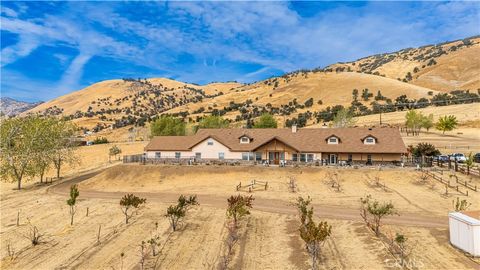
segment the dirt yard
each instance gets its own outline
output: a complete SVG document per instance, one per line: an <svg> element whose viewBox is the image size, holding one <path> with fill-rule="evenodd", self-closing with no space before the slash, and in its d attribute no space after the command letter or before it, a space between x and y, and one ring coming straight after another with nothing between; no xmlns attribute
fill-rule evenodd
<svg viewBox="0 0 480 270"><path fill-rule="evenodd" d="M236 193L235 186L241 181L244 185L254 179L268 182L268 190L258 186L254 191L254 211L242 221L239 241L235 249L230 269L309 269L309 259L298 233L299 220L292 202L299 196L311 196L318 219L327 220L333 227L333 234L322 248L321 269L384 269L395 268L393 259L384 246L360 220L358 213L359 197L369 194L380 200L392 201L400 215L386 220L383 232L393 234L399 231L407 236L413 248L412 263L419 269L476 269L480 265L449 245L446 215L452 208L452 200L458 196L472 203L471 209L480 209L480 194L473 192L468 197L453 193L445 196L442 186L419 183L419 173L409 170L344 169L236 167L205 167L118 165L80 178L76 178L55 186L33 186L27 190L2 193L0 209L2 213L0 235L2 247L0 253L2 269L50 269L54 268L103 269L140 269L140 244L155 236L159 237L159 255L152 256L149 244L144 269L217 269L226 236L226 197ZM200 205L189 212L180 231L172 233L165 215L166 209L179 194L198 194ZM119 205L119 199L127 192L134 192L147 198L147 203L126 226ZM69 185L80 181L80 197L74 225L70 227L67 200ZM31 246L28 237L32 226L36 226L43 236L41 245ZM340 181L340 192L331 187L326 179L336 172ZM293 176L298 184L298 193L290 192L287 183ZM374 185L377 176L387 189ZM8 255L7 246L15 251L13 261ZM96 239L101 225L100 242ZM16 226L17 214L20 218L20 225Z"/></svg>

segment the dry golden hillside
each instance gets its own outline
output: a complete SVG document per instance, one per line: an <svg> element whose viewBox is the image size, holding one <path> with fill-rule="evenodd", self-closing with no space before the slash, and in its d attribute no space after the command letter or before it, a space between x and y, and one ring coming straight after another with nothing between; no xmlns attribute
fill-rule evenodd
<svg viewBox="0 0 480 270"><path fill-rule="evenodd" d="M347 70L384 76L440 91L465 90L477 91L480 87L480 37L473 37L462 40L435 45L404 49L397 52L375 55L360 59L356 61L345 63L337 63L326 68L326 70L337 71Z"/></svg>
<svg viewBox="0 0 480 270"><path fill-rule="evenodd" d="M69 117L81 127L92 128L98 125L106 127L116 123L120 126L131 124L128 115L133 115L137 118L146 118L161 113L166 110L191 102L197 102L227 93L242 84L232 82L207 84L203 86L188 84L164 78L153 78L142 80L110 80L97 83L78 91L65 95L44 103L24 113L43 113L51 115L61 115ZM120 119L124 122L115 122Z"/></svg>
<svg viewBox="0 0 480 270"><path fill-rule="evenodd" d="M126 82L122 80L108 80L94 84L83 89L54 99L44 103L27 112L39 112L55 106L63 109L63 114L73 114L77 111L87 111L88 107L94 105L98 100L105 99L112 100L125 97L136 93L145 89L142 86L135 82ZM184 83L164 78L152 78L147 80L154 85L160 86L160 88L164 93L173 94L180 94L188 88L199 89L204 91L206 95L213 95L219 92L227 92L231 89L240 86L241 84L232 82L222 83L215 83L202 86Z"/></svg>
<svg viewBox="0 0 480 270"><path fill-rule="evenodd" d="M64 116L71 120L84 130L94 132L93 136L105 135L119 142L130 137L145 139L146 135L144 131L133 130L133 126L143 130L155 116L167 113L182 117L192 123L209 114L220 115L235 122L231 126L241 126L251 124L254 119L264 112L272 113L282 124L289 121L298 123L301 118L303 122L300 126L314 124L318 122L331 121L324 116L334 115L340 105L345 107L352 106L356 115L365 115L394 110L398 104L412 104L416 102L444 102L444 97L436 94L455 89L470 90L470 93L458 92L447 97L452 100L467 99L478 99L477 91L480 87L480 36L458 41L401 50L397 52L371 56L347 63L338 63L322 69L296 71L284 75L245 85L233 82L208 84L201 86L162 78L110 80L97 83L83 89L44 103L27 112ZM357 103L353 104L353 89L358 91ZM386 110L378 110L382 105L391 107Z"/></svg>
<svg viewBox="0 0 480 270"><path fill-rule="evenodd" d="M216 97L205 102L191 103L167 111L171 113L185 111L194 112L203 107L207 111L212 110L207 107L220 109L224 107L228 107L231 102L239 103L243 103L247 100L251 99L255 105L266 106L268 104L279 107L288 104L296 99L298 103L303 104L308 99L313 98L313 106L309 107L308 110L313 111L322 109L328 106L337 105L342 105L347 106L353 101L352 94L353 89L358 89L361 95L362 89L369 89L369 92L375 95L380 91L382 95L393 100L400 95L407 95L408 98L415 99L429 96L429 92L434 95L438 92L422 87L413 85L388 78L368 74L352 72L330 73L318 72L320 73L300 73L285 78L281 77L260 82L251 85L240 87L230 93ZM226 117L234 119L238 111L227 113ZM370 98L365 104L367 105L374 99ZM307 109L298 109L298 113L307 110ZM274 86L278 81L278 86ZM317 103L322 100L321 104Z"/></svg>

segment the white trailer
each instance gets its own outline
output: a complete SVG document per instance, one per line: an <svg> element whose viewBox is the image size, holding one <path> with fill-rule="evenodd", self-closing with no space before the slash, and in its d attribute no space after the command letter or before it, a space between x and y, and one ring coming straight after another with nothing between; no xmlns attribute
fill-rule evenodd
<svg viewBox="0 0 480 270"><path fill-rule="evenodd" d="M480 211L467 211L465 212L453 212L449 213L449 225L450 243L454 246L476 257L480 256Z"/></svg>

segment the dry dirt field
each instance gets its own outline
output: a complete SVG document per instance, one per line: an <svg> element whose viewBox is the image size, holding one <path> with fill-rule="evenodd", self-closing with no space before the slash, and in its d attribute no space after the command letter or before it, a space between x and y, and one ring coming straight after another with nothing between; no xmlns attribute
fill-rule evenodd
<svg viewBox="0 0 480 270"><path fill-rule="evenodd" d="M318 220L327 220L333 227L332 235L323 247L320 269L394 269L392 258L381 243L359 218L359 198L369 193L378 200L393 202L400 215L385 220L384 233L401 232L407 236L413 247L412 263L419 269L478 269L480 264L449 245L446 215L452 208L452 200L457 197L465 198L472 203L471 209L480 209L480 193L471 192L469 198L452 192L445 196L441 185L419 184L419 173L408 169L354 169L249 167L118 165L50 186L31 185L27 190L16 191L3 184L0 209L2 213L0 235L2 248L0 252L1 269L140 269L140 244L154 236L160 236L160 255L152 256L149 249L145 264L147 269L216 269L224 247L227 196L237 193L235 187L240 181L245 184L254 179L268 182L268 189L258 188L252 193L255 198L253 213L242 221L239 240L230 269L309 269L309 260L298 233L299 220L292 202L299 196L311 196ZM200 205L189 212L180 231L172 233L164 213L167 208L180 194L198 194ZM147 198L147 203L126 226L118 202L125 192L132 192ZM74 226L70 226L66 201L69 185L80 182L80 198ZM27 237L31 226L36 226L44 236L42 243L32 248ZM340 180L341 190L332 189L326 179L336 171ZM298 192L291 194L286 183L293 176L298 184ZM15 259L11 260L6 253L8 244L15 250ZM379 177L381 183L386 185L386 189L375 186L374 177ZM480 179L460 178L480 185ZM100 240L97 244L97 231L101 224ZM20 226L16 226L18 210L20 214Z"/></svg>

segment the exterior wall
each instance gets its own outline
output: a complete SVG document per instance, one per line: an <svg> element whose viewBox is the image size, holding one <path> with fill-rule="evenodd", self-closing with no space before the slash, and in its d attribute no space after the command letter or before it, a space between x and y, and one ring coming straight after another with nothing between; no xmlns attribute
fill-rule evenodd
<svg viewBox="0 0 480 270"><path fill-rule="evenodd" d="M146 154L147 158L155 158L155 152L161 152L161 158L175 158L175 152L181 152L181 158L193 158L197 152L201 153L201 159L219 159L219 153L222 152L224 153L224 159L242 159L242 152L232 152L225 146L219 142L213 139L209 138L200 143L191 149L193 151L147 151ZM208 145L209 140L213 140L213 145Z"/></svg>
<svg viewBox="0 0 480 270"><path fill-rule="evenodd" d="M268 152L278 151L279 152L285 152L285 160L291 160L292 158L292 153L296 152L297 151L293 149L281 142L277 140L273 140L267 144L264 145L255 150L255 152L261 152L262 154L262 159L268 159Z"/></svg>
<svg viewBox="0 0 480 270"><path fill-rule="evenodd" d="M373 156L372 157L372 162L380 162L385 161L383 162L401 161L401 154L390 154L392 153L384 154L373 153L369 155ZM363 154L359 153L351 153L353 162L354 161L367 161L368 153ZM338 160L341 161L347 161L349 153L327 153L323 153L324 158L328 158L330 154L337 154L338 156Z"/></svg>
<svg viewBox="0 0 480 270"><path fill-rule="evenodd" d="M156 152L160 152L161 154L161 158L175 158L175 154L176 152L180 152L181 154L181 158L189 158L194 156L194 153L187 151L147 151L146 153L146 157L149 158L156 158Z"/></svg>
<svg viewBox="0 0 480 270"><path fill-rule="evenodd" d="M449 225L450 243L460 249L474 256L480 256L480 224L470 224L467 222L458 218L458 217L454 215L459 213L450 213L449 216Z"/></svg>
<svg viewBox="0 0 480 270"><path fill-rule="evenodd" d="M201 154L201 158L204 159L218 159L218 155L219 151L224 153L224 158L227 159L241 159L242 157L242 153L240 152L231 152L228 147L225 146L219 142L211 138L205 140L194 147L192 149L192 156L195 156L195 153L200 152ZM208 144L209 139L213 141L213 145L208 145Z"/></svg>

